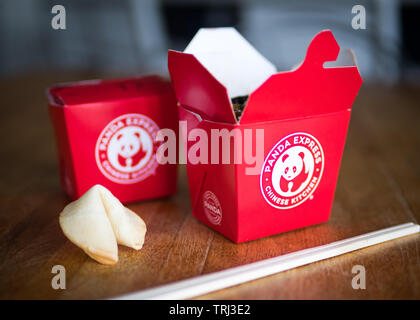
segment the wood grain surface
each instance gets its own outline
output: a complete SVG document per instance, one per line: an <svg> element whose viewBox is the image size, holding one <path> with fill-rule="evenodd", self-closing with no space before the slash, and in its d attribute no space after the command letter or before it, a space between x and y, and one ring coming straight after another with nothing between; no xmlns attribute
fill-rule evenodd
<svg viewBox="0 0 420 320"><path fill-rule="evenodd" d="M256 261L350 237L401 223L420 221L420 88L400 87L374 87L364 86L354 106L330 221L324 224L237 245L218 234L194 219L191 214L185 168L180 167L179 192L170 198L128 205L145 220L148 230L144 248L139 252L119 246L119 264L107 267L97 263L65 238L58 224L58 214L69 201L60 188L53 135L48 116L44 91L47 86L58 82L92 78L92 74L37 74L2 80L0 86L0 299L102 299ZM197 298L212 299L420 299L420 235L415 235L306 266ZM51 288L52 265L65 265L67 278L65 290L55 290ZM366 269L366 290L354 290L351 285L353 275L351 271L354 265L363 265Z"/></svg>

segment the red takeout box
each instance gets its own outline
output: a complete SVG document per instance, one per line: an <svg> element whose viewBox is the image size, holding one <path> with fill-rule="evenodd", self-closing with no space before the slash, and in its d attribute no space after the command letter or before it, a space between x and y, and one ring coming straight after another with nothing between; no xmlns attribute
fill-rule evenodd
<svg viewBox="0 0 420 320"><path fill-rule="evenodd" d="M157 76L147 76L149 77L101 81L97 80L59 85L48 89L49 111L56 137L62 186L72 199L77 199L95 184L102 184L123 202L128 202L170 195L176 191L176 164L158 164L156 157L156 151L158 144L155 139L159 129L169 128L177 132L178 120L176 101L170 82Z"/></svg>
<svg viewBox="0 0 420 320"><path fill-rule="evenodd" d="M330 30L323 31L316 35L309 45L305 59L295 70L276 73L275 67L263 57L233 28L200 29L184 52L170 51L168 59L169 70L177 97L180 120L187 121L186 149L188 154L197 143L196 133L192 139L189 134L195 129L201 129L206 132L209 140L213 129L226 129L232 132L231 144L219 144L219 151L233 154L237 139L245 142L246 131L251 131L254 138L251 145L254 151L258 150L257 129L263 129L264 139L260 146L262 155L255 165L253 175L246 171L251 166L244 161L236 163L192 162L188 157L187 168L193 214L199 220L237 243L324 222L329 218L352 106L362 81L351 54L347 51L339 56L345 58L350 56L350 63L344 66L323 66L326 61L336 61L340 48ZM231 98L250 94L241 118L238 122L232 110ZM212 150L209 145L208 150L210 160Z"/></svg>

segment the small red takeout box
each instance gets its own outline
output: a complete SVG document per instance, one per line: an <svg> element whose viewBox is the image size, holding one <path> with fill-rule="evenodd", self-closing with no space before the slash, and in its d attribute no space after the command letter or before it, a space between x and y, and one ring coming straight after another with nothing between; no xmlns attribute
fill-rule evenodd
<svg viewBox="0 0 420 320"><path fill-rule="evenodd" d="M155 139L160 128L169 128L177 132L178 126L178 117L175 97L170 82L157 76L103 81L97 80L59 85L48 89L49 111L56 137L61 181L63 187L72 199L77 199L95 184L102 184L123 202L128 202L165 196L172 194L176 191L177 171L176 164L158 164L156 157L157 143Z"/></svg>
<svg viewBox="0 0 420 320"><path fill-rule="evenodd" d="M352 56L345 52L340 57L350 56L350 63L345 66L325 67L324 62L336 61L340 49L331 31L323 31L316 35L310 44L304 61L295 70L277 73L275 67L261 55L233 28L199 29L199 31L184 52L169 51L168 64L178 102L179 119L187 122L187 135L184 139L188 156L187 168L193 214L199 220L237 243L328 221L330 213L350 116L352 104L362 83L359 73ZM233 154L238 151L235 139L242 143L242 152L247 148L246 136L250 131L253 138L249 144L256 155L260 146L261 152L260 162L256 160L254 170L250 170L249 162L191 162L189 155L197 145L197 134L190 136L194 129L200 129L210 137L213 131L225 129L232 133L230 142L219 145L218 151ZM231 97L249 95L243 114L238 122L232 108ZM258 129L264 133L262 143L257 143ZM209 147L209 160L214 150Z"/></svg>

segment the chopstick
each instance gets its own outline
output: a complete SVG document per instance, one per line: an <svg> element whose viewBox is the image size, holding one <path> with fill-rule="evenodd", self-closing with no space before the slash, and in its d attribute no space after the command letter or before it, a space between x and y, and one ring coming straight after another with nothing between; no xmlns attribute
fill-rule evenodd
<svg viewBox="0 0 420 320"><path fill-rule="evenodd" d="M246 282L319 261L392 240L420 232L420 225L412 223L406 223L391 227L323 245L283 255L249 264L180 281L169 284L124 295L113 298L119 300L131 300L150 299L154 300L179 299L187 299L240 284Z"/></svg>

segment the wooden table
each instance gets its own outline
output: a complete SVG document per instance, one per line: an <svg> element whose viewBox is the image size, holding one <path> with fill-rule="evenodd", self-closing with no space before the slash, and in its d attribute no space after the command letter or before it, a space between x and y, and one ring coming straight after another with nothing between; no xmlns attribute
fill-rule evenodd
<svg viewBox="0 0 420 320"><path fill-rule="evenodd" d="M69 201L60 188L53 136L47 112L44 91L47 86L57 82L89 78L92 74L54 75L39 74L0 81L0 142L0 299L69 299L106 298L129 292L236 266L319 245L401 223L420 221L420 89L404 87L394 88L364 86L355 103L330 221L324 224L238 245L233 243L192 218L184 167L180 169L179 192L171 198L134 204L128 206L143 217L148 226L145 247L139 252L123 247L119 248L120 263L111 267L98 264L66 239L58 225L58 214ZM198 298L213 299L323 299L420 298L420 235L411 236L299 268L204 296ZM66 266L67 290L55 290L51 288L52 265ZM354 290L351 285L353 265L363 265L366 270L366 290Z"/></svg>

